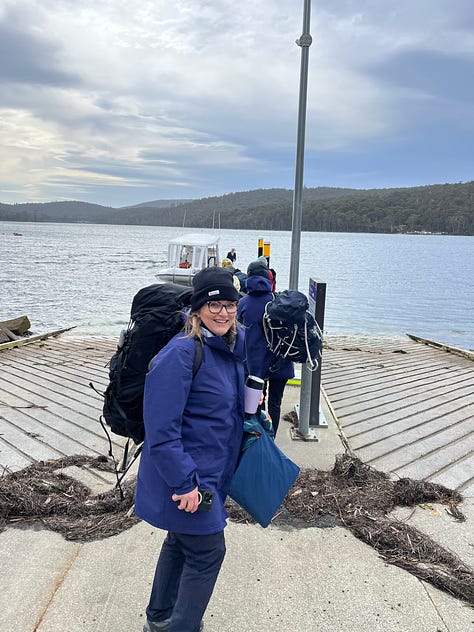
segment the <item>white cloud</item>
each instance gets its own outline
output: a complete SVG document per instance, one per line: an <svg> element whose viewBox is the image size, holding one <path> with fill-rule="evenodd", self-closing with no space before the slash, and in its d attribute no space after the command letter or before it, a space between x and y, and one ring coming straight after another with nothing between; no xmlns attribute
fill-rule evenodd
<svg viewBox="0 0 474 632"><path fill-rule="evenodd" d="M273 186L287 186L294 156L298 94L300 50L294 42L301 35L303 2L210 0L181 1L157 0L77 0L5 0L0 10L0 24L6 32L21 33L21 49L10 63L0 102L2 142L0 146L3 191L19 190L16 199L41 194L47 196L56 185L55 198L61 197L61 183L68 183L67 196L71 193L70 183L88 187L92 195L94 184L110 183L111 204L117 187L151 187L166 183L168 198L174 185L199 193L210 183L225 192L228 173L239 172L243 189L261 173L267 183L275 162ZM343 154L377 142L390 144L414 126L424 109L441 118L441 103L451 102L453 116L443 113L444 124L465 108L456 103L456 94L435 97L425 86L405 85L392 70L416 54L457 56L471 63L474 59L473 12L470 2L400 2L393 6L371 0L332 2L313 3L308 93L307 142L308 150Z"/></svg>

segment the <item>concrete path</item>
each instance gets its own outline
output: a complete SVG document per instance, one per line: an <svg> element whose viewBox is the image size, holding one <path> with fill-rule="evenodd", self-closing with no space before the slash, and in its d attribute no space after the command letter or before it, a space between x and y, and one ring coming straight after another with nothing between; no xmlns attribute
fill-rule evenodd
<svg viewBox="0 0 474 632"><path fill-rule="evenodd" d="M272 525L267 528L230 522L226 532L228 551L215 592L205 616L205 632L468 632L474 629L474 611L456 599L419 580L404 570L386 564L372 548L359 541L343 527L297 529ZM112 538L86 544L66 542L60 535L41 529L8 527L0 536L0 632L141 632L156 559L164 534L143 522ZM442 508L439 517L417 508L410 521L458 554L472 566L474 555L473 502L471 497L460 506L469 519L463 524L456 523ZM301 466L331 470L336 454L343 451L337 428L325 406L328 427L317 431L319 442L292 441L288 424L282 420L278 440L281 448ZM287 387L282 411L290 411L299 398L299 388Z"/></svg>

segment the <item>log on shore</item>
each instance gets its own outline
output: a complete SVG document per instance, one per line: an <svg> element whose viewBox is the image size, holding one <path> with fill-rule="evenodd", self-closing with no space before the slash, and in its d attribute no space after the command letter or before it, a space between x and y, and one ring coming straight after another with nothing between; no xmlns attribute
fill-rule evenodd
<svg viewBox="0 0 474 632"><path fill-rule="evenodd" d="M2 343L10 341L16 340L21 337L20 336L16 336L12 331L0 324L0 343Z"/></svg>
<svg viewBox="0 0 474 632"><path fill-rule="evenodd" d="M0 321L0 329L6 329L16 335L21 335L27 332L30 328L31 324L27 316L25 315L13 319L2 321Z"/></svg>

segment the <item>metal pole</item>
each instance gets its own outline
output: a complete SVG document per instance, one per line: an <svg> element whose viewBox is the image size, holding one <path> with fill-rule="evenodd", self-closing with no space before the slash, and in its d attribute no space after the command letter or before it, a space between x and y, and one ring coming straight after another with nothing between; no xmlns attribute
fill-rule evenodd
<svg viewBox="0 0 474 632"><path fill-rule="evenodd" d="M289 284L290 289L298 289L300 246L300 242L302 219L302 200L303 178L304 158L307 88L309 57L309 48L312 42L312 38L309 32L310 26L310 20L311 0L304 0L303 29L302 35L296 42L301 48L301 60L300 79L299 102L295 176L295 182L293 202L292 225L292 237L290 267Z"/></svg>
<svg viewBox="0 0 474 632"><path fill-rule="evenodd" d="M298 290L301 228L302 224L302 199L303 183L305 136L307 92L309 57L309 48L312 42L312 38L310 34L310 20L311 0L304 0L303 24L302 35L296 42L301 48L301 61L297 140L294 195L293 199L292 232L289 284L290 289ZM301 368L301 384L298 434L300 438L317 440L309 429L309 411L311 396L311 381L308 369L304 363Z"/></svg>

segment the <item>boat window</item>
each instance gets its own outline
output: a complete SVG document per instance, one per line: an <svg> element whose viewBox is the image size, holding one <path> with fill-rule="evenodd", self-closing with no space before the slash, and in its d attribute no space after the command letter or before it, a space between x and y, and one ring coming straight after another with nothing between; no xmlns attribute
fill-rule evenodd
<svg viewBox="0 0 474 632"><path fill-rule="evenodd" d="M192 264L192 248L188 246L182 245L179 258L179 264L178 264L180 268L190 268Z"/></svg>
<svg viewBox="0 0 474 632"><path fill-rule="evenodd" d="M193 267L200 269L203 267L204 250L202 246L195 246L194 249L193 263Z"/></svg>
<svg viewBox="0 0 474 632"><path fill-rule="evenodd" d="M208 267L214 267L218 266L218 259L216 249L215 247L209 247L208 249L207 264Z"/></svg>
<svg viewBox="0 0 474 632"><path fill-rule="evenodd" d="M174 244L170 244L169 247L169 257L168 255L169 262L169 266L173 267L178 265L179 263L180 250L178 245Z"/></svg>

